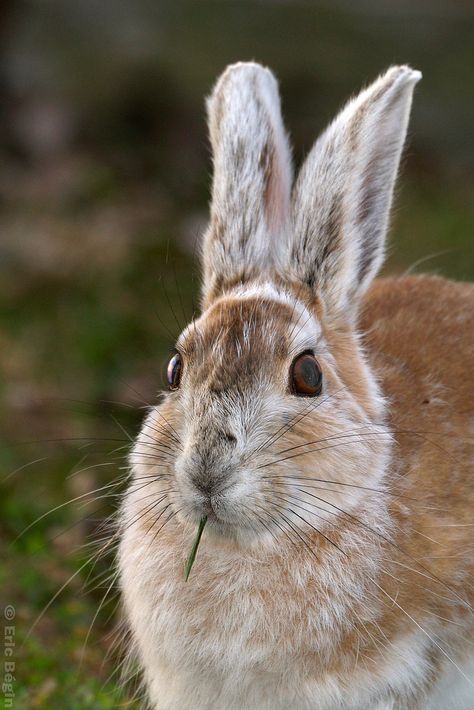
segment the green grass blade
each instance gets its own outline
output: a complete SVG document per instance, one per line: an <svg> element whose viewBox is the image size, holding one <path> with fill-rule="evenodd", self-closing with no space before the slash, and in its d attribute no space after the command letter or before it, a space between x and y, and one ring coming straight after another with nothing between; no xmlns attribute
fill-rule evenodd
<svg viewBox="0 0 474 710"><path fill-rule="evenodd" d="M197 551L201 538L205 525L207 521L207 516L205 516L200 519L196 537L186 563L185 570L185 581L187 581L189 577L190 573L196 557Z"/></svg>

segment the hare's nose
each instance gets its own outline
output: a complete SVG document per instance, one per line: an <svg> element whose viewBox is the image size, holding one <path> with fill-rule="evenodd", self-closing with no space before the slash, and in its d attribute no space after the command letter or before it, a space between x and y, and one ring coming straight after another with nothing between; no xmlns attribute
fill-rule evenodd
<svg viewBox="0 0 474 710"><path fill-rule="evenodd" d="M216 488L216 484L215 480L211 480L209 476L204 476L199 472L195 472L190 475L190 480L193 485L201 494L207 498L211 498L211 497L215 492Z"/></svg>
<svg viewBox="0 0 474 710"><path fill-rule="evenodd" d="M190 481L194 488L205 497L210 499L214 496L219 495L226 487L228 483L226 475L222 472L217 473L216 471L203 467L198 467L188 474Z"/></svg>
<svg viewBox="0 0 474 710"><path fill-rule="evenodd" d="M214 427L201 428L193 446L192 444L179 465L188 481L194 489L209 499L213 496L219 495L228 484L232 476L232 472L235 466L235 448L237 444L237 437L229 427L218 428Z"/></svg>

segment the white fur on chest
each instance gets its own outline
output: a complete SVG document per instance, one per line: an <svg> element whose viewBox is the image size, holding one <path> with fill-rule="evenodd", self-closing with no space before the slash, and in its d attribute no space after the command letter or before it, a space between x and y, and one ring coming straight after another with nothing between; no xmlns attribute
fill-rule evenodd
<svg viewBox="0 0 474 710"><path fill-rule="evenodd" d="M121 547L121 568L128 581L124 588L124 597L152 701L157 710L209 710L289 710L355 710L390 709L390 702L386 700L388 688L402 696L412 688L422 684L426 671L423 660L427 638L421 634L413 634L385 648L378 663L366 662L363 653L342 673L315 671L315 657L330 668L356 599L366 594L353 574L341 565L323 566L318 573L330 590L323 604L315 605L309 596L300 595L315 567L293 569L290 562L285 566L290 572L283 581L281 570L263 569L265 562L258 555L241 560L229 558L229 554L201 549L189 582L183 582L182 552L179 548L155 550L143 557L143 542L130 533L124 536ZM425 709L467 710L471 705L430 705ZM367 621L376 614L375 601L362 607ZM210 566L220 574L210 588L206 573Z"/></svg>

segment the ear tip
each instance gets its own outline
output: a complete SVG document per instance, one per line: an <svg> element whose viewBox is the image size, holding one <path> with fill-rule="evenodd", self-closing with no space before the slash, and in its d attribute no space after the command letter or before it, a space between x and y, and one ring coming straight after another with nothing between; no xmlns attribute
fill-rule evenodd
<svg viewBox="0 0 474 710"><path fill-rule="evenodd" d="M414 69L408 65L396 65L389 68L384 77L390 78L395 75L397 81L401 81L405 84L416 84L422 77L421 71Z"/></svg>
<svg viewBox="0 0 474 710"><path fill-rule="evenodd" d="M256 62L249 61L247 62L238 62L228 65L218 79L214 87L211 98L228 87L238 85L249 85L253 82L263 82L267 85L270 85L273 90L277 89L277 82L275 77L271 70Z"/></svg>
<svg viewBox="0 0 474 710"><path fill-rule="evenodd" d="M268 68L257 62L252 60L250 61L239 61L228 65L224 71L224 73L235 72L253 72L258 71L271 72Z"/></svg>
<svg viewBox="0 0 474 710"><path fill-rule="evenodd" d="M273 77L272 71L267 67L255 61L240 61L228 65L224 71L221 77L232 74L236 76L239 75L243 77L247 76L260 75L270 76Z"/></svg>

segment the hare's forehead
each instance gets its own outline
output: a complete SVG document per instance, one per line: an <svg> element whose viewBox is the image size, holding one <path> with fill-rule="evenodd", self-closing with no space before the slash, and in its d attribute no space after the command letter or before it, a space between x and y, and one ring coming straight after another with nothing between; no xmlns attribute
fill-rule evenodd
<svg viewBox="0 0 474 710"><path fill-rule="evenodd" d="M240 358L257 354L268 354L285 359L304 350L317 348L321 338L321 327L315 311L298 299L291 292L279 289L271 284L246 287L239 287L216 301L195 323L191 323L182 334L178 342L178 347L191 354L211 354L217 360L219 356Z"/></svg>

